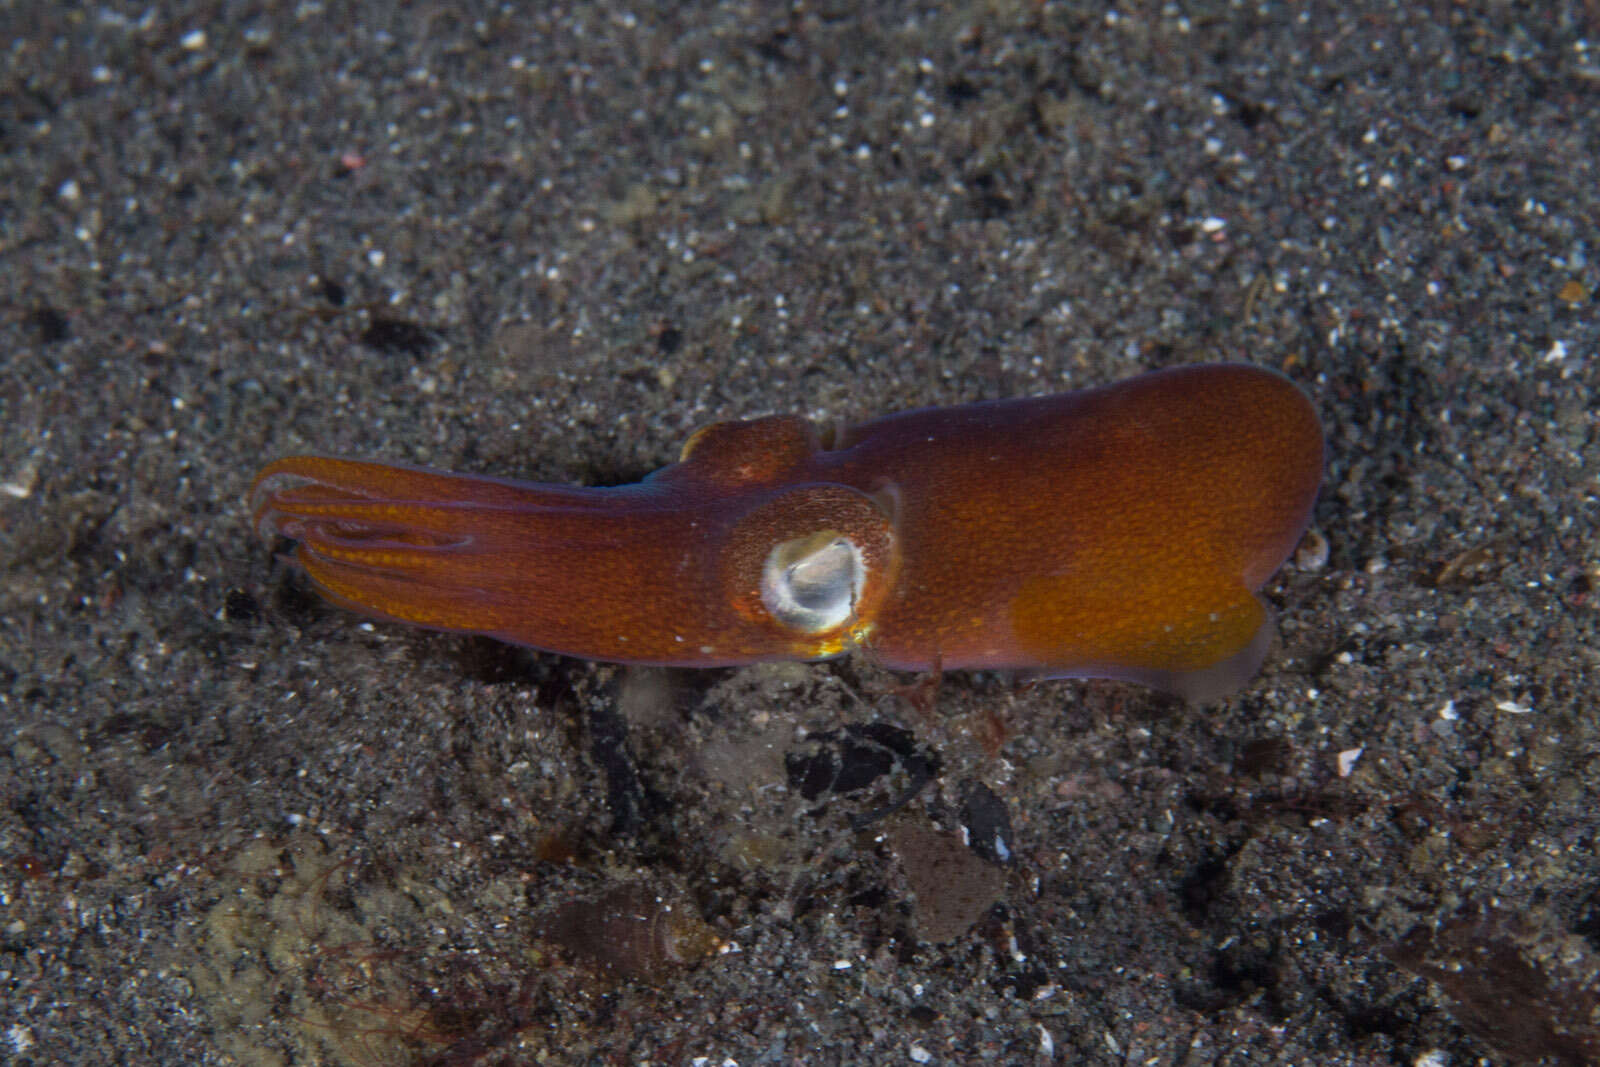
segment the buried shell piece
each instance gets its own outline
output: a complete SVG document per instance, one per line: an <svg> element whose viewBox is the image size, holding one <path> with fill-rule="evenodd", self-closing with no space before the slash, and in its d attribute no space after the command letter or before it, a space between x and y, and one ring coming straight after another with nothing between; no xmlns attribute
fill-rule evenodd
<svg viewBox="0 0 1600 1067"><path fill-rule="evenodd" d="M629 882L614 886L592 899L572 900L556 908L535 926L535 935L565 950L578 962L606 976L621 979L652 979L675 968L687 967L715 954L723 944L683 897L674 891L658 891L644 882Z"/></svg>

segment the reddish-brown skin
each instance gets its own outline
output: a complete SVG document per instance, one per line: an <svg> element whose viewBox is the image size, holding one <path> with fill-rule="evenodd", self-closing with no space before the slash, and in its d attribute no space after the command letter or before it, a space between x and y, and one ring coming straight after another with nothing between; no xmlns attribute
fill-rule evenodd
<svg viewBox="0 0 1600 1067"><path fill-rule="evenodd" d="M258 528L299 541L294 557L329 599L373 616L463 631L590 659L695 666L825 657L858 645L894 669L1018 668L1047 675L1128 678L1202 699L1237 686L1255 672L1271 632L1269 613L1255 593L1292 550L1307 524L1324 468L1323 434L1310 403L1285 377L1246 365L1209 365L1154 372L1113 386L1055 396L913 411L869 421L824 448L811 424L794 416L718 424L693 435L680 461L635 485L613 488L564 488L317 457L280 459L260 472L251 499ZM772 617L760 595L761 568L773 546L823 529L857 544L867 572L848 621L820 633L801 633Z"/></svg>

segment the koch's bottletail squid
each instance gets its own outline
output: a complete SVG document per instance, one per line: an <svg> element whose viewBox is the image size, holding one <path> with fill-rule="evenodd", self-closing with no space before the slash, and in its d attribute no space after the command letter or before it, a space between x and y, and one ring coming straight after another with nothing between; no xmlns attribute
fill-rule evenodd
<svg viewBox="0 0 1600 1067"><path fill-rule="evenodd" d="M1238 687L1256 671L1272 634L1269 610L1255 593L1291 552L1307 524L1325 464L1322 429L1308 399L1282 375L1247 365L1204 365L1159 371L1106 387L1052 396L908 411L825 436L800 416L779 416L710 425L691 436L678 461L636 484L609 488L562 487L314 456L283 458L260 472L251 495L257 529L299 542L293 555L325 597L369 616L472 633L597 661L720 667L776 659L820 659L860 646L886 667L909 670L1014 669L1050 677L1106 677L1133 680L1202 700Z"/></svg>

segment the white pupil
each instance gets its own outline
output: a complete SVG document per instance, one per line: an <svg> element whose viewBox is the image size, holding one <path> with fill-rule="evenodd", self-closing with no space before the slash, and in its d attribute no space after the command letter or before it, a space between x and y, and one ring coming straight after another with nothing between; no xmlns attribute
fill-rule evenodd
<svg viewBox="0 0 1600 1067"><path fill-rule="evenodd" d="M763 569L761 592L764 605L781 624L802 632L815 633L837 628L852 617L865 580L865 565L859 550L853 542L832 532L825 532L785 542L775 547L769 555Z"/></svg>

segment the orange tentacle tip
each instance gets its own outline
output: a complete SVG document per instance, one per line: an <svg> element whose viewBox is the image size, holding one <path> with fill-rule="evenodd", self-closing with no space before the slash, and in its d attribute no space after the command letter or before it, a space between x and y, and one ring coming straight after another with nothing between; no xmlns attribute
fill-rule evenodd
<svg viewBox="0 0 1600 1067"><path fill-rule="evenodd" d="M251 492L256 529L297 541L293 556L326 598L372 617L482 635L597 661L720 667L774 659L821 659L864 645L879 663L905 670L1009 669L1056 677L1120 677L1203 700L1237 687L1254 675L1270 643L1272 614L1257 593L1305 531L1322 478L1325 442L1315 411L1299 389L1275 371L1221 363L1159 371L1101 388L1057 395L903 412L825 438L799 417L773 417L708 426L692 436L679 461L633 486L569 488L314 456L284 458L263 469Z"/></svg>

